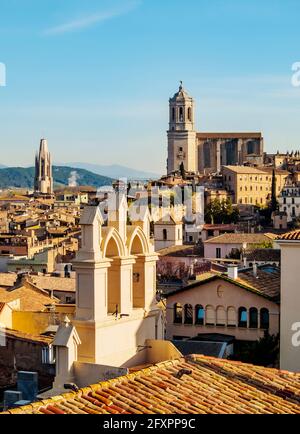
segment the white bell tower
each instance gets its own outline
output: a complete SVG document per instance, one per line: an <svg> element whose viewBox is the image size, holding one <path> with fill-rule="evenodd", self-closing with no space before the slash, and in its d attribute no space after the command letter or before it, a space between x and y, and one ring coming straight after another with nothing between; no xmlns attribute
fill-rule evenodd
<svg viewBox="0 0 300 434"><path fill-rule="evenodd" d="M180 82L180 86L178 91L169 101L169 119L168 142L168 162L167 169L168 173L179 170L181 164L183 163L185 170L189 172L197 172L196 134L194 124L194 101L183 88L182 82Z"/></svg>

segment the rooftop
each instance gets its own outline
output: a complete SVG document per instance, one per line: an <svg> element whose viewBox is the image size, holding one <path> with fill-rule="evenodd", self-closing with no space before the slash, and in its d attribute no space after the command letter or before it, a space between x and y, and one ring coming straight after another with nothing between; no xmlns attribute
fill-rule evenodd
<svg viewBox="0 0 300 434"><path fill-rule="evenodd" d="M275 267L274 267L272 272L267 271L262 267L257 267L257 275L255 276L252 269L243 270L238 273L238 277L237 281L252 288L257 291L275 301L279 301L280 297L280 269Z"/></svg>
<svg viewBox="0 0 300 434"><path fill-rule="evenodd" d="M252 268L250 268L239 271L237 279L229 278L226 274L222 274L217 272L210 272L201 274L198 279L194 282L182 287L174 289L174 287L168 291L165 291L165 296L168 297L181 292L197 288L209 282L220 279L273 301L278 303L280 296L280 270L276 267L272 267L272 272L268 271L262 266L257 266L257 277L254 276Z"/></svg>
<svg viewBox="0 0 300 434"><path fill-rule="evenodd" d="M204 242L206 244L241 244L245 243L250 244L259 244L271 241L273 237L268 234L257 233L255 234L248 233L244 234L230 233L225 233L213 238L209 239Z"/></svg>
<svg viewBox="0 0 300 434"><path fill-rule="evenodd" d="M56 277L52 276L42 276L30 275L29 278L37 287L46 290L62 291L75 292L76 286L76 282L75 278Z"/></svg>
<svg viewBox="0 0 300 434"><path fill-rule="evenodd" d="M76 392L71 392L15 409L9 410L9 414L187 414L266 414L283 413L300 414L300 375L284 371L210 357L194 355L175 360L163 362L142 370L111 380L89 386ZM188 374L182 374L182 370L192 371Z"/></svg>
<svg viewBox="0 0 300 434"><path fill-rule="evenodd" d="M251 166L247 166L237 165L236 166L232 165L226 165L228 166L224 166L224 168L236 173L243 174L261 174L261 175L265 174L265 172L256 168Z"/></svg>
<svg viewBox="0 0 300 434"><path fill-rule="evenodd" d="M269 262L279 262L280 260L280 249L264 248L258 248L256 249L249 250L244 253L244 255L248 261Z"/></svg>
<svg viewBox="0 0 300 434"><path fill-rule="evenodd" d="M261 139L263 135L259 132L198 132L197 134L197 138L202 139L208 139L221 138L225 139L238 138L254 138Z"/></svg>
<svg viewBox="0 0 300 434"><path fill-rule="evenodd" d="M300 229L296 230L293 231L289 232L288 232L277 237L279 238L276 239L280 240L284 240L284 241L288 240L292 241L296 241L300 240Z"/></svg>

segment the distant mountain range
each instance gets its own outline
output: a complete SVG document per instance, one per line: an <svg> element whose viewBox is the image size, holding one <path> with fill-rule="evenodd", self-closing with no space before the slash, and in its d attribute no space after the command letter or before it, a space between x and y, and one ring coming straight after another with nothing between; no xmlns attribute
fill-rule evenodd
<svg viewBox="0 0 300 434"><path fill-rule="evenodd" d="M160 178L160 174L142 171L134 169L119 165L103 165L75 162L66 164L60 164L60 166L64 166L64 165L77 168L85 169L99 175L106 176L110 177L114 179L125 178L133 180L142 180L155 179Z"/></svg>
<svg viewBox="0 0 300 434"><path fill-rule="evenodd" d="M113 184L113 179L110 177L97 174L84 169L65 166L53 166L53 171L54 187L57 188L65 186L88 185L94 187L99 187ZM13 167L9 168L0 168L0 188L33 188L35 171L34 167L23 168L17 167Z"/></svg>

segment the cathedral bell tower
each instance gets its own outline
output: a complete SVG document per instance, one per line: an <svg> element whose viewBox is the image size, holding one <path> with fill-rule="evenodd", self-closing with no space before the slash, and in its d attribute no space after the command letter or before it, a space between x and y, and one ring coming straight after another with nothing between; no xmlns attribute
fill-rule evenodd
<svg viewBox="0 0 300 434"><path fill-rule="evenodd" d="M179 169L181 164L183 163L185 170L189 172L197 172L197 159L196 134L194 124L194 101L192 97L190 97L183 87L182 81L180 85L178 92L169 100L169 108L170 106L169 117L168 144L168 163L167 168L168 174Z"/></svg>

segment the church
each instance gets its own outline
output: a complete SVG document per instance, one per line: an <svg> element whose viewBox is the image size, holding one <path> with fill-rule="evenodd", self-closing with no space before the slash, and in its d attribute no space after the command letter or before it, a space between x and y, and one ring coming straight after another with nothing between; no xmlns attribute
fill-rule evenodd
<svg viewBox="0 0 300 434"><path fill-rule="evenodd" d="M40 144L39 151L36 155L35 160L35 169L34 190L36 195L53 195L53 188L52 165L51 156L48 148L48 144L46 139L41 139Z"/></svg>
<svg viewBox="0 0 300 434"><path fill-rule="evenodd" d="M250 164L259 166L263 164L263 159L264 147L262 134L259 132L225 132L197 132L195 129L195 104L194 100L183 87L182 81L178 91L169 101L168 159L167 162L167 168L168 174L178 171L182 164L187 172L198 173L219 173L223 165L239 165Z"/></svg>

